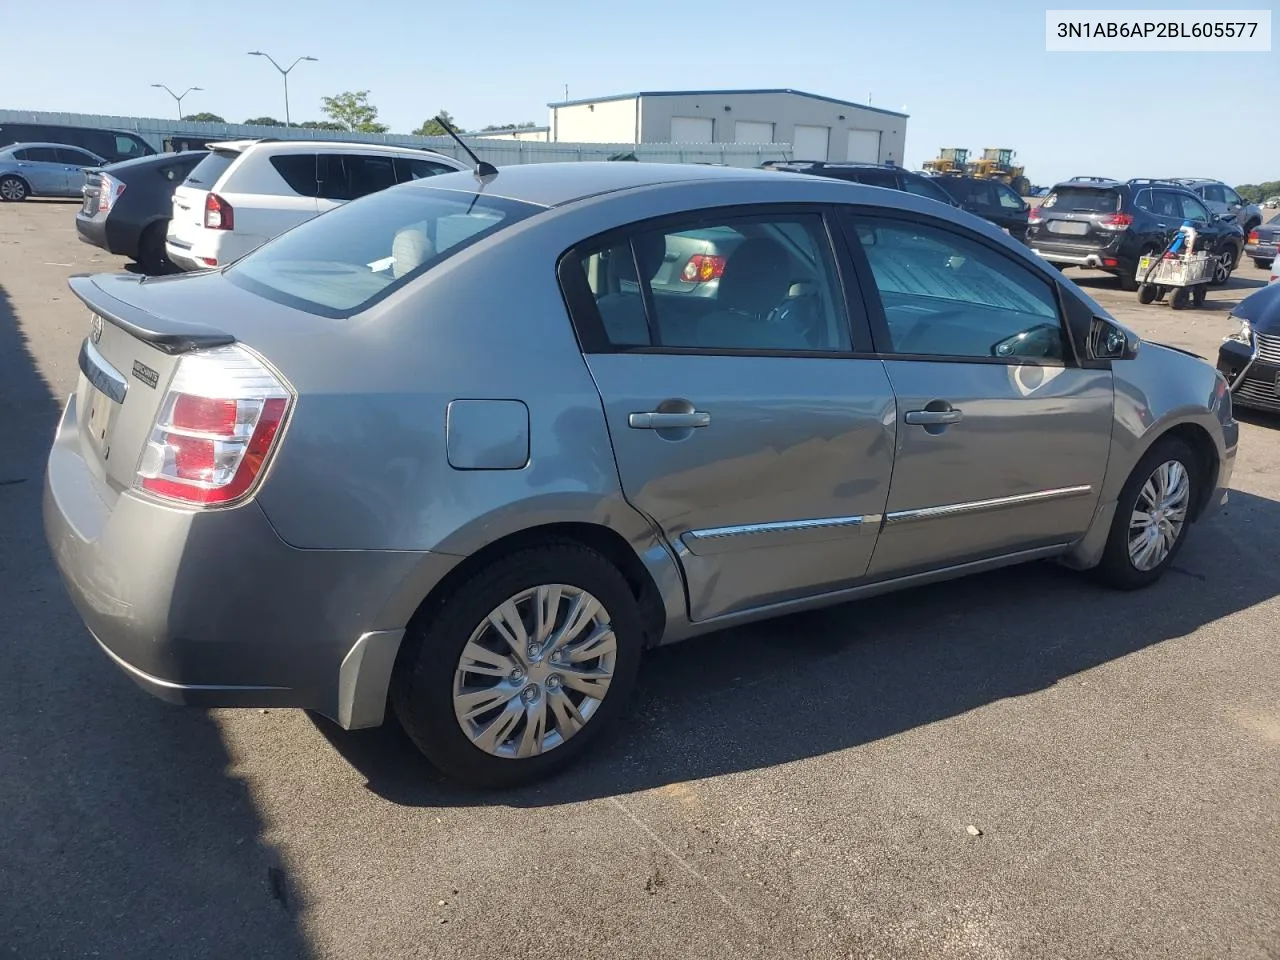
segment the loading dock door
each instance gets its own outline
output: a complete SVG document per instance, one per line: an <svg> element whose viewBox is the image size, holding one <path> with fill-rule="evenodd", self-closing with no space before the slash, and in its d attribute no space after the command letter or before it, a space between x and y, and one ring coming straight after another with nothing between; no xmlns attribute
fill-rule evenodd
<svg viewBox="0 0 1280 960"><path fill-rule="evenodd" d="M881 132L874 130L855 130L848 131L848 143L846 159L850 161L879 162L881 138Z"/></svg>
<svg viewBox="0 0 1280 960"><path fill-rule="evenodd" d="M826 161L829 157L829 128L824 126L810 126L798 125L794 127L793 148L794 159L800 161Z"/></svg>
<svg viewBox="0 0 1280 960"><path fill-rule="evenodd" d="M707 118L673 117L671 121L671 143L700 144L713 142L713 119Z"/></svg>

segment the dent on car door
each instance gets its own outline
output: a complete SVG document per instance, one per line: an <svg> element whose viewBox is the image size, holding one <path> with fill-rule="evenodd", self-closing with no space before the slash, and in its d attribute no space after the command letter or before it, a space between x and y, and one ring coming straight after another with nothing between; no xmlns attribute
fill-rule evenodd
<svg viewBox="0 0 1280 960"><path fill-rule="evenodd" d="M1111 371L1080 368L1063 319L1056 285L1044 274L960 227L935 220L851 210L845 220L859 279L867 293L873 335L898 401L896 459L883 528L868 574L890 576L1068 544L1083 534L1093 518L1109 454L1113 409Z"/></svg>
<svg viewBox="0 0 1280 960"><path fill-rule="evenodd" d="M893 458L893 397L882 363L866 355L871 343L859 303L852 332L831 243L832 223L813 208L755 208L684 216L594 238L564 257L559 273L591 372L600 390L625 497L661 531L683 565L692 620L699 621L847 586L866 574L886 502ZM715 289L706 296L686 297L651 282L683 236L733 232Z"/></svg>

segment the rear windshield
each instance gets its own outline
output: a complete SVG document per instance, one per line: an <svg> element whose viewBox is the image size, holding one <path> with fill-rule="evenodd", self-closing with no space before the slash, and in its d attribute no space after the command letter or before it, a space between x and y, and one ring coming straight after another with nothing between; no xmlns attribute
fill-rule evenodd
<svg viewBox="0 0 1280 960"><path fill-rule="evenodd" d="M234 152L213 150L198 163L185 180L185 185L197 187L208 190L213 188L219 178L240 155Z"/></svg>
<svg viewBox="0 0 1280 960"><path fill-rule="evenodd" d="M1064 212L1104 213L1117 211L1120 206L1120 196L1118 191L1111 189L1091 187L1058 187L1043 201L1042 206L1047 209L1051 208Z"/></svg>
<svg viewBox="0 0 1280 960"><path fill-rule="evenodd" d="M290 230L236 262L224 272L229 280L262 296L321 316L344 317L366 308L465 247L539 211L541 207L497 197L409 185L384 190L336 208Z"/></svg>

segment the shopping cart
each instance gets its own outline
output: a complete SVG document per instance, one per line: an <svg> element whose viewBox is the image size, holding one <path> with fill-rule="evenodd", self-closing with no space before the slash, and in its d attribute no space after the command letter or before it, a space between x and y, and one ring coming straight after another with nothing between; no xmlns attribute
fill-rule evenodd
<svg viewBox="0 0 1280 960"><path fill-rule="evenodd" d="M1167 248L1161 254L1140 256L1135 278L1138 282L1138 298L1141 303L1147 304L1167 298L1172 309L1183 309L1190 303L1197 307L1202 306L1207 296L1208 286L1214 275L1218 261L1205 250L1195 251L1196 232L1189 223L1183 225Z"/></svg>

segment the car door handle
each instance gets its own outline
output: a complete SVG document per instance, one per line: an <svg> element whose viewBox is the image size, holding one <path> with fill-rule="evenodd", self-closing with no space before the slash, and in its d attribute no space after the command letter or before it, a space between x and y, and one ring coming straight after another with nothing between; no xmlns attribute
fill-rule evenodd
<svg viewBox="0 0 1280 960"><path fill-rule="evenodd" d="M711 421L710 413L695 411L686 413L666 412L629 413L628 424L631 429L654 429L652 430L699 428L708 426Z"/></svg>
<svg viewBox="0 0 1280 960"><path fill-rule="evenodd" d="M955 409L945 410L919 410L907 412L904 417L906 423L912 425L943 425L957 423L963 419L962 411Z"/></svg>

